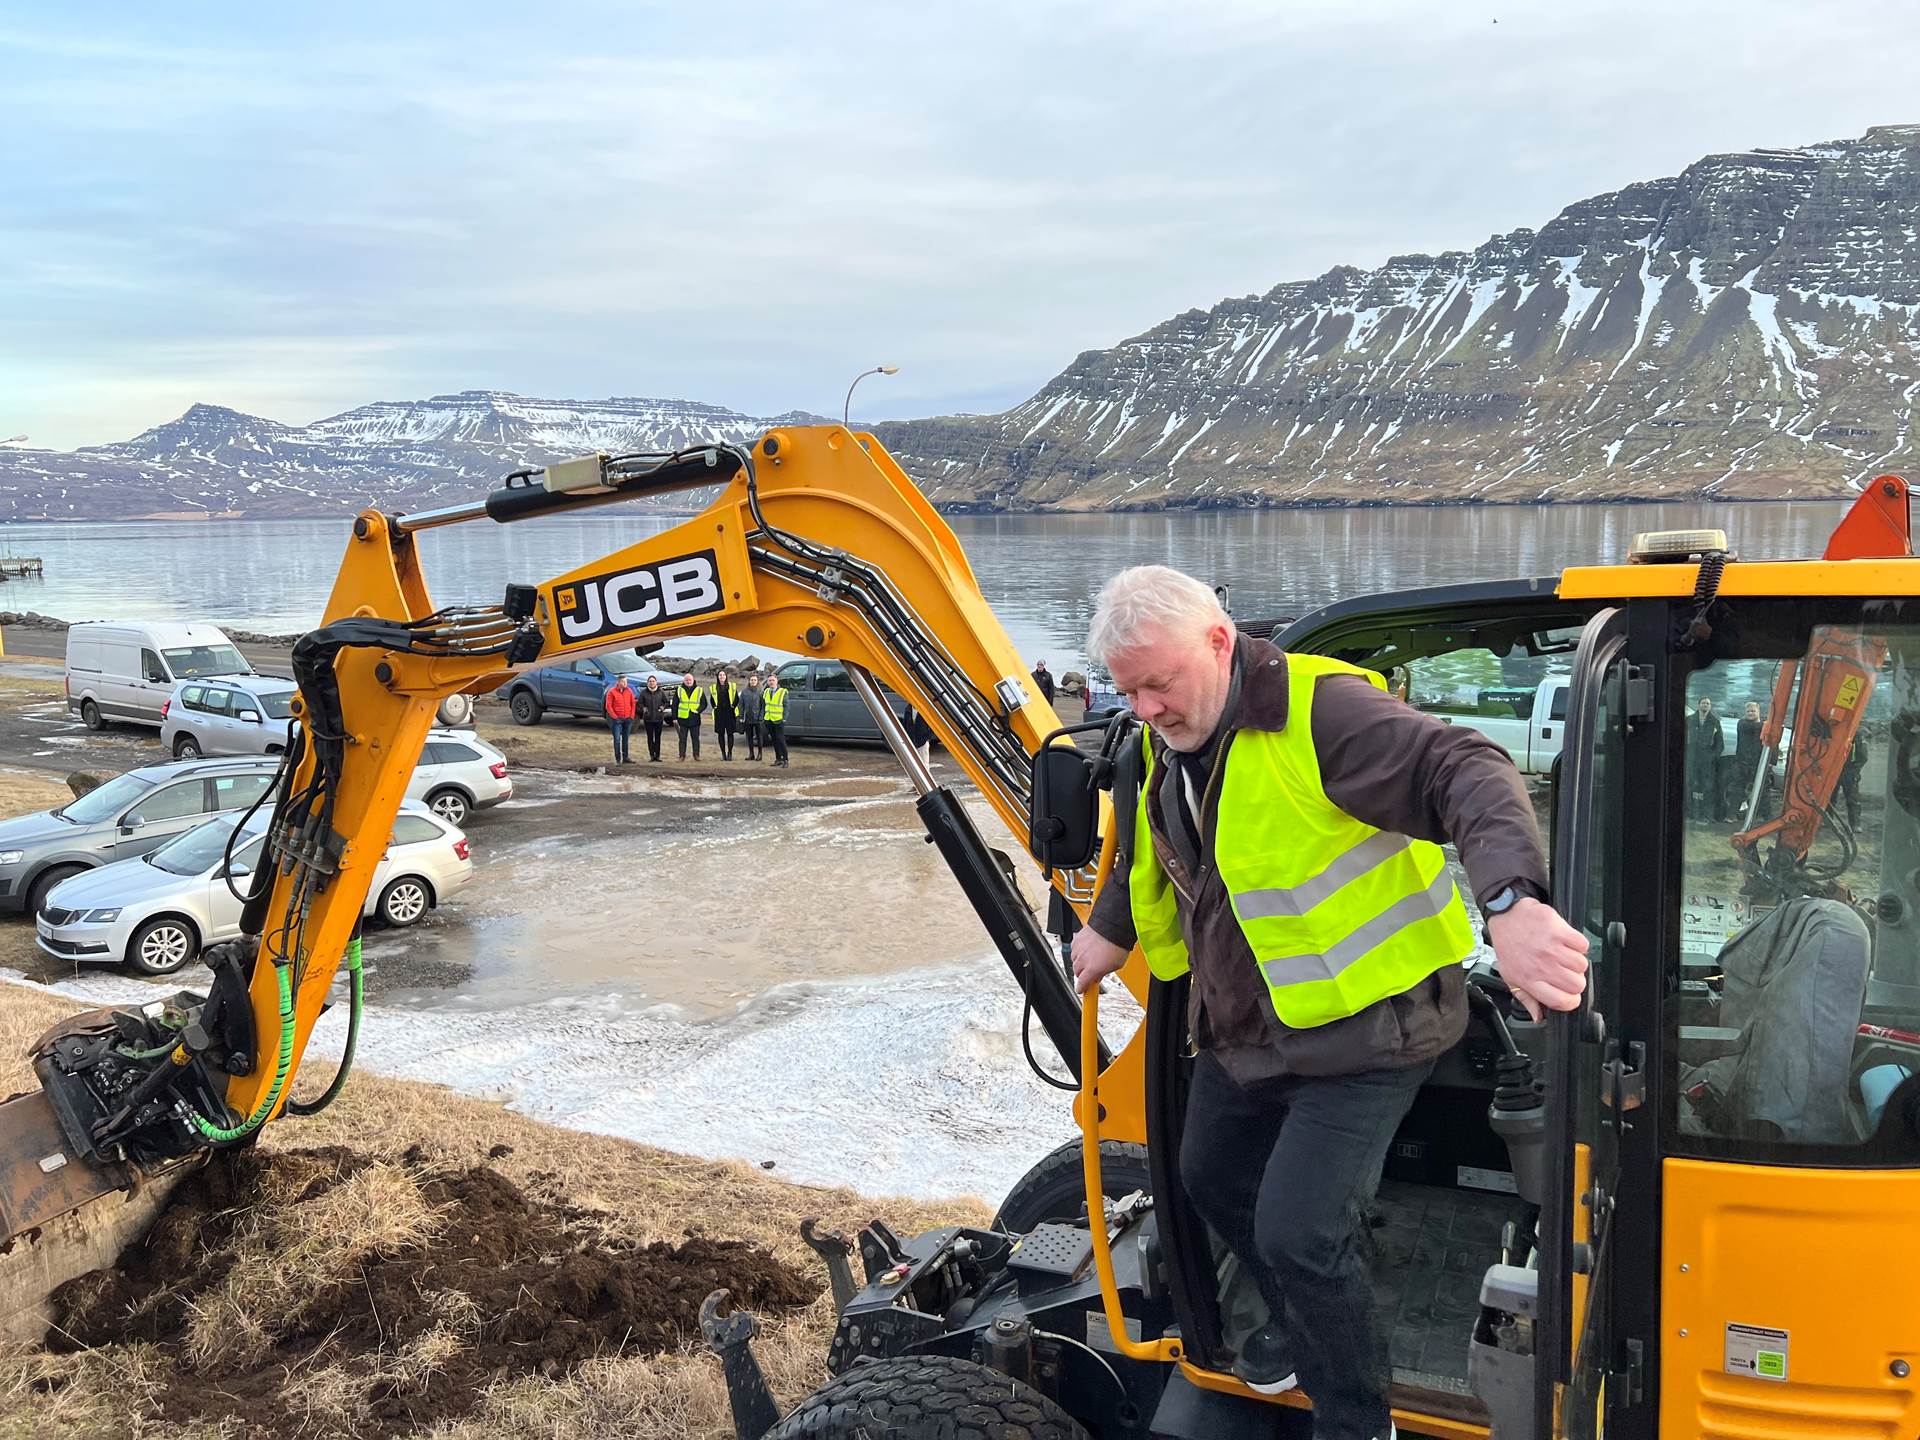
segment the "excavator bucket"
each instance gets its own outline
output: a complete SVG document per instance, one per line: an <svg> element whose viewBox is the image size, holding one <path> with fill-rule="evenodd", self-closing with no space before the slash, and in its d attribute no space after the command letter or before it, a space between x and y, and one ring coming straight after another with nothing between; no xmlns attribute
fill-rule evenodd
<svg viewBox="0 0 1920 1440"><path fill-rule="evenodd" d="M0 1339L29 1344L41 1342L52 1320L50 1297L61 1284L95 1269L112 1265L126 1247L143 1237L163 1210L177 1181L194 1165L192 1158L147 1174L129 1163L88 1158L69 1140L47 1091L19 1095L0 1103ZM36 1056L63 1037L81 1034L110 1012L100 1011L69 1017L33 1046Z"/></svg>

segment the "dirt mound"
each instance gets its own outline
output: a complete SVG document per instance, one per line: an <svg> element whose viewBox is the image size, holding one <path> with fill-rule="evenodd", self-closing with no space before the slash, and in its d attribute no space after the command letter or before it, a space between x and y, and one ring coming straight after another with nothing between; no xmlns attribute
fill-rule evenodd
<svg viewBox="0 0 1920 1440"><path fill-rule="evenodd" d="M157 1346L173 1363L157 1401L168 1419L238 1419L251 1433L392 1436L470 1411L488 1383L534 1373L556 1378L595 1354L670 1350L698 1337L697 1309L707 1293L724 1285L742 1308L771 1311L806 1305L821 1288L757 1246L691 1234L680 1244L606 1242L589 1215L531 1197L495 1169L434 1167L411 1155L399 1164L333 1149L223 1156L183 1183L153 1233L114 1268L79 1278L55 1293L56 1315L67 1347L139 1340Z"/></svg>

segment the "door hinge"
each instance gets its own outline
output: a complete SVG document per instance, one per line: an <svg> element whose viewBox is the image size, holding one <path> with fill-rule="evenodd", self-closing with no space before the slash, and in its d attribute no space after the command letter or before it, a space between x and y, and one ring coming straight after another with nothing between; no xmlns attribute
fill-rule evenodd
<svg viewBox="0 0 1920 1440"><path fill-rule="evenodd" d="M1600 1100L1623 1131L1630 1127L1625 1114L1641 1107L1646 1099L1646 1047L1642 1041L1625 1042L1623 1059L1621 1041L1614 1039L1607 1042L1607 1058L1601 1066ZM1610 1123L1607 1117L1602 1116L1602 1125Z"/></svg>
<svg viewBox="0 0 1920 1440"><path fill-rule="evenodd" d="M1652 667L1643 665L1628 665L1625 676L1623 702L1626 717L1630 723L1650 721L1654 715L1654 684Z"/></svg>
<svg viewBox="0 0 1920 1440"><path fill-rule="evenodd" d="M1621 1360L1612 1373L1607 1393L1613 1405L1636 1405L1643 1402L1645 1394L1645 1343L1638 1339L1626 1339L1622 1346Z"/></svg>

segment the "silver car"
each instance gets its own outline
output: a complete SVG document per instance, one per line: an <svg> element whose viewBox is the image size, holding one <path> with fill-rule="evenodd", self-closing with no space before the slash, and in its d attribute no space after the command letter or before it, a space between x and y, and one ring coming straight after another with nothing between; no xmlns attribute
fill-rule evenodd
<svg viewBox="0 0 1920 1440"><path fill-rule="evenodd" d="M291 704L299 689L291 679L262 676L231 676L214 679L182 681L162 706L161 740L168 753L180 760L208 755L281 754L287 747L292 713Z"/></svg>
<svg viewBox="0 0 1920 1440"><path fill-rule="evenodd" d="M263 811L250 817L224 816L204 824L144 856L93 870L55 887L37 916L37 943L47 954L75 962L124 963L139 974L162 975L178 971L209 945L238 936L247 877L260 865L268 819ZM473 878L469 841L458 828L444 822L417 801L404 801L383 859L374 872L363 914L395 927L409 926Z"/></svg>
<svg viewBox="0 0 1920 1440"><path fill-rule="evenodd" d="M278 762L270 759L217 759L142 767L124 773L62 807L0 821L0 910L36 912L56 885L81 872L140 855L201 824L213 815L247 808L266 794Z"/></svg>

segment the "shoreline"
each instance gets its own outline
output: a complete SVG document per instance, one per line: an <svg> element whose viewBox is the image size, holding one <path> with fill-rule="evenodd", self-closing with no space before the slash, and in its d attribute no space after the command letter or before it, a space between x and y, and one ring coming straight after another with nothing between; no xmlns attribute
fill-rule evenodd
<svg viewBox="0 0 1920 1440"><path fill-rule="evenodd" d="M1103 506L1008 506L964 501L933 504L942 518L1024 517L1071 518L1125 515L1206 515L1279 511L1529 509L1591 508L1608 506L1695 505L1759 506L1805 504L1846 504L1859 497L1865 482L1848 493L1753 497L1703 494L1578 496L1573 498L1495 499L1479 496L1421 499L1366 499L1207 501L1192 503L1119 503ZM353 515L343 512L250 515L246 512L147 514L132 516L24 516L0 520L0 532L12 526L134 525L166 527L203 524L350 523ZM705 512L693 510L647 510L631 512L628 518L692 519ZM545 516L548 521L605 522L605 513Z"/></svg>

